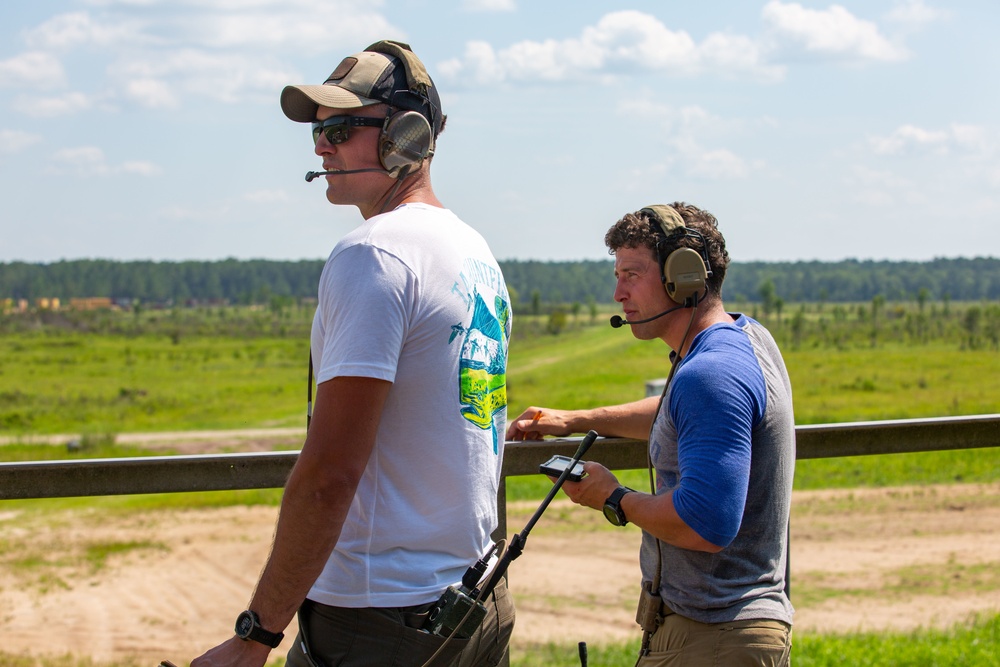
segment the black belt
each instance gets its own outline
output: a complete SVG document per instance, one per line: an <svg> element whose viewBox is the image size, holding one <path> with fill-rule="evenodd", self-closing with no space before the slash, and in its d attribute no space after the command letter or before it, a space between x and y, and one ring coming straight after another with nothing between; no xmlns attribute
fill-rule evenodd
<svg viewBox="0 0 1000 667"><path fill-rule="evenodd" d="M437 601L426 603L426 604L407 607L395 608L395 611L399 612L404 625L411 628L418 629L423 628L431 612Z"/></svg>

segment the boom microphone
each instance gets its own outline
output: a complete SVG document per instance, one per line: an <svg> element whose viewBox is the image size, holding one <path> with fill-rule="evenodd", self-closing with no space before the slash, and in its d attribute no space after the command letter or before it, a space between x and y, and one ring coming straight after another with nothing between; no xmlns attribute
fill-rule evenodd
<svg viewBox="0 0 1000 667"><path fill-rule="evenodd" d="M610 317L610 325L614 328L619 328L626 324L630 325L646 323L657 319L677 310L686 307L683 305L678 305L656 315L652 317L635 321L628 321L617 315Z"/></svg>
<svg viewBox="0 0 1000 667"><path fill-rule="evenodd" d="M308 183L321 176L332 175L342 175L367 172L378 172L391 175L393 173L383 169L371 168L365 168L367 169L347 170L313 171L306 172L305 179Z"/></svg>

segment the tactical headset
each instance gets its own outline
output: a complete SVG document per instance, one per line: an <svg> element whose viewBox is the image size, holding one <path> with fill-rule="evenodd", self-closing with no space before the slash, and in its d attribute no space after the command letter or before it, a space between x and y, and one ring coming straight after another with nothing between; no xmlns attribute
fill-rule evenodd
<svg viewBox="0 0 1000 667"><path fill-rule="evenodd" d="M385 103L400 110L390 115L383 125L378 143L380 162L385 169L396 174L405 174L434 153L434 134L432 123L437 124L440 112L427 92L433 84L424 66L407 44L390 40L382 40L367 47L365 51L380 53L397 58L403 65L408 86L407 90L393 91L391 100Z"/></svg>
<svg viewBox="0 0 1000 667"><path fill-rule="evenodd" d="M696 230L687 228L681 216L673 207L666 205L650 205L639 210L653 223L654 230L660 238L656 244L656 251L662 274L661 279L668 295L672 300L685 306L695 306L706 290L706 282L712 272L704 236ZM691 248L685 247L676 248L671 252L667 253L667 243L672 240L687 237L697 240L701 249L700 253Z"/></svg>

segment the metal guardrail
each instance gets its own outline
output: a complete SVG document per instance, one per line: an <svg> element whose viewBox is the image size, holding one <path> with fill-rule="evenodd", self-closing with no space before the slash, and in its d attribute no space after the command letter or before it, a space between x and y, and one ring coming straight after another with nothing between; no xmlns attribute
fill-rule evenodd
<svg viewBox="0 0 1000 667"><path fill-rule="evenodd" d="M0 463L0 500L270 488L282 488L298 456L298 451L236 454L171 456L31 462ZM1000 446L1000 414L974 416L800 426L796 428L796 459L803 459L964 449ZM566 438L535 442L506 443L498 502L499 525L493 540L507 537L506 477L537 474L539 464L556 454L573 456L580 438ZM645 440L601 438L589 449L587 459L597 461L614 470L645 468L647 464L647 444ZM786 586L790 579L790 571L786 570Z"/></svg>
<svg viewBox="0 0 1000 667"><path fill-rule="evenodd" d="M282 487L298 456L298 451L226 454L0 463L0 500L270 488ZM972 416L797 426L797 459L825 458L860 455L891 454L1000 446L1000 414ZM573 455L580 438L565 438L534 442L510 442L506 444L502 477L537 474L539 464L555 454ZM586 457L618 470L644 468L647 464L646 441L615 438L599 438Z"/></svg>

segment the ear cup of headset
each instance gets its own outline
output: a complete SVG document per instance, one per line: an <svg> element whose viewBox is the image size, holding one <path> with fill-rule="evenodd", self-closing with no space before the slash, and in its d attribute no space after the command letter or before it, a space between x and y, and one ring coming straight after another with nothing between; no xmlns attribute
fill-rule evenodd
<svg viewBox="0 0 1000 667"><path fill-rule="evenodd" d="M427 157L431 150L433 142L432 130L428 121L422 114L414 111L404 111L393 114L386 123L379 141L379 155L381 163L387 171L396 172L405 167L414 167Z"/></svg>
<svg viewBox="0 0 1000 667"><path fill-rule="evenodd" d="M707 271L705 261L700 253L690 248L683 247L671 252L664 264L664 283L668 296L677 303L683 304L694 296L699 295L704 291L707 279Z"/></svg>

